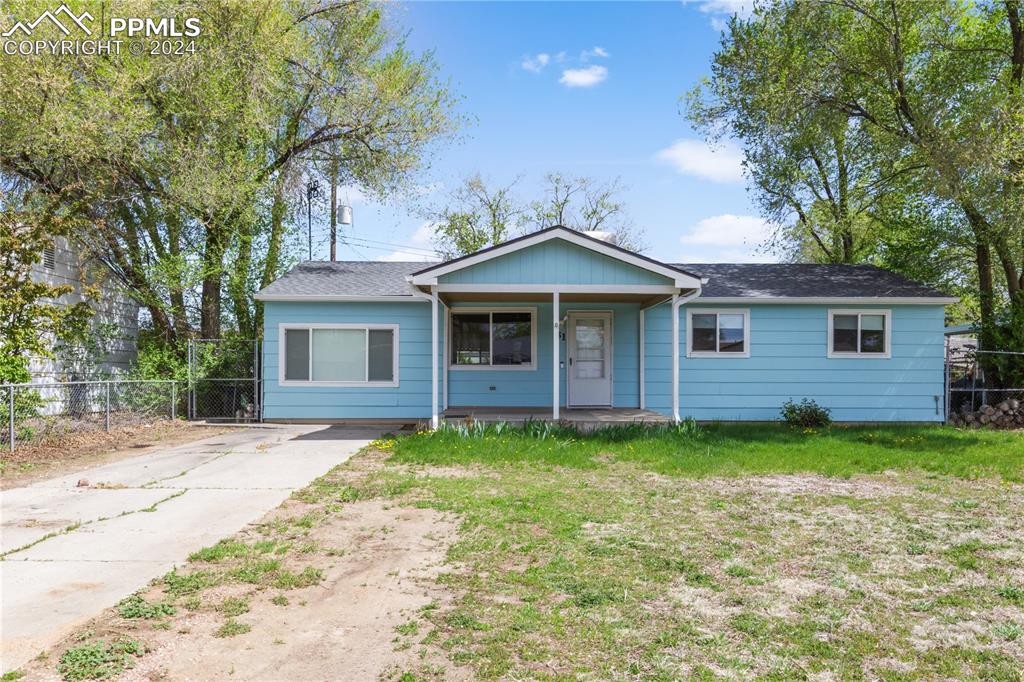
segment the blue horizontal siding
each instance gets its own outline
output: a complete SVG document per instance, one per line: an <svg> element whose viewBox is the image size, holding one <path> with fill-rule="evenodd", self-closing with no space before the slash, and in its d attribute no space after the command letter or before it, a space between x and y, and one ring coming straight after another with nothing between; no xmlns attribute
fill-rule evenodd
<svg viewBox="0 0 1024 682"><path fill-rule="evenodd" d="M673 284L668 278L560 239L554 239L529 247L439 277L440 283L511 284L547 284L656 285Z"/></svg>
<svg viewBox="0 0 1024 682"><path fill-rule="evenodd" d="M785 400L813 399L832 410L834 418L841 421L939 421L935 397L943 394L943 306L892 306L892 358L832 359L827 358L827 311L830 306L796 305L751 305L750 358L685 358L685 309L680 316L680 414L702 420L774 420ZM426 303L321 303L267 302L264 342L264 413L267 419L429 418L431 410L430 304ZM278 327L282 323L398 323L400 343L399 387L387 388L283 387L278 384ZM447 374L450 406L508 406L546 408L551 406L551 304L474 304L470 307L537 307L538 363L536 370L452 370ZM613 314L613 403L616 408L639 406L638 306L630 304L565 303L560 306L560 318L571 310L611 310ZM671 323L668 304L646 312L646 407L667 414L671 414ZM566 375L563 368L560 380L561 405L566 404ZM566 359L565 341L560 346L560 359ZM439 393L444 380L442 356ZM444 330L442 306L439 328Z"/></svg>
<svg viewBox="0 0 1024 682"><path fill-rule="evenodd" d="M431 414L431 335L430 304L426 302L385 303L265 302L264 351L264 418L269 419L286 419L429 418ZM279 381L279 325L284 323L309 324L341 323L362 324L397 324L399 328L399 386L379 388L304 386L280 386Z"/></svg>
<svg viewBox="0 0 1024 682"><path fill-rule="evenodd" d="M686 358L686 306L680 312L680 415L702 420L775 420L784 401L809 398L832 410L833 418L842 421L941 421L941 397L943 393L943 306L892 306L892 358L827 358L827 311L831 308L885 308L883 306L750 305L750 358ZM646 407L671 415L671 308L664 304L646 312ZM741 309L745 306L714 306ZM706 307L695 302L693 308Z"/></svg>

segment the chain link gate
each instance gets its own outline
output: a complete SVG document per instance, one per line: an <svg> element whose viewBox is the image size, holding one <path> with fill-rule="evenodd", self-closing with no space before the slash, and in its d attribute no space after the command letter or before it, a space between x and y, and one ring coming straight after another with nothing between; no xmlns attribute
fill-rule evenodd
<svg viewBox="0 0 1024 682"><path fill-rule="evenodd" d="M255 339L227 338L223 339L190 339L187 346L188 376L187 413L190 420L249 422L261 422L261 366L260 341Z"/></svg>

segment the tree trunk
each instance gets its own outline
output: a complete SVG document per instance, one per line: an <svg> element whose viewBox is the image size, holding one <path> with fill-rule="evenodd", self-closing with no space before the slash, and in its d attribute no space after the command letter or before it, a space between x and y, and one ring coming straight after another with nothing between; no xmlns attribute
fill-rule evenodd
<svg viewBox="0 0 1024 682"><path fill-rule="evenodd" d="M260 284L261 288L267 286L277 277L282 243L285 231L284 221L287 211L287 205L284 199L284 184L283 173L279 173L275 181L274 194L271 210L271 223L266 258ZM254 329L257 335L262 333L264 318L264 304L258 300L255 304Z"/></svg>
<svg viewBox="0 0 1024 682"><path fill-rule="evenodd" d="M200 330L202 338L214 339L220 338L221 328L220 324L221 308L221 289L223 274L223 262L225 253L224 230L219 218L207 222L206 236L203 259L203 271L200 313Z"/></svg>

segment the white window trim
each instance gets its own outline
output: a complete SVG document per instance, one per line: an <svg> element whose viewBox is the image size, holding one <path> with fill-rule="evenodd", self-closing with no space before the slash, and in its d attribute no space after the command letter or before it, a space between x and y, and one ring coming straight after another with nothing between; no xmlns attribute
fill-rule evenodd
<svg viewBox="0 0 1024 682"><path fill-rule="evenodd" d="M686 357L691 358L750 358L750 309L722 308L687 308L686 343ZM744 352L700 351L694 351L692 347L693 341L693 322L692 317L696 314L716 314L716 346L719 340L718 325L718 316L723 314L742 315L744 320Z"/></svg>
<svg viewBox="0 0 1024 682"><path fill-rule="evenodd" d="M286 387L306 387L315 388L319 387L342 388L399 388L399 358L400 354L399 337L399 325L389 324L354 323L348 324L312 323L280 323L278 334L278 385ZM308 375L312 378L312 365L313 357L312 348L313 336L312 329L361 329L367 332L367 342L364 363L364 376L368 376L369 348L369 330L392 330L393 336L392 381L338 381L292 380L285 379L285 365L286 357L285 330L309 330L309 358L310 366Z"/></svg>
<svg viewBox="0 0 1024 682"><path fill-rule="evenodd" d="M445 335L446 339L450 337L452 326L451 321L452 315L458 314L527 313L531 314L531 364L519 365L460 365L452 362L450 354L453 344L446 344L449 352L445 359L446 366L449 370L462 371L534 371L538 368L537 355L537 307L452 307L447 310ZM493 334L491 334L490 343L493 347ZM490 357L493 358L493 352L489 352Z"/></svg>
<svg viewBox="0 0 1024 682"><path fill-rule="evenodd" d="M891 321L892 317L890 309L828 309L827 337L826 344L828 358L887 359L891 358L891 342L892 326ZM858 315L857 339L858 349L860 345L860 315L884 315L885 339L885 349L884 353L833 351L834 337L834 315Z"/></svg>

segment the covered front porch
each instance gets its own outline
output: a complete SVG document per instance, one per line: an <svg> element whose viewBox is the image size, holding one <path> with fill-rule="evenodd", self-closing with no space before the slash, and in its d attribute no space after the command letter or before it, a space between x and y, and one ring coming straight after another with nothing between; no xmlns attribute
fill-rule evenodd
<svg viewBox="0 0 1024 682"><path fill-rule="evenodd" d="M585 432L606 426L637 423L649 424L668 423L673 420L668 416L651 410L635 408L563 408L557 421L569 424ZM520 424L531 421L553 421L552 409L505 407L450 407L442 413L441 418L447 422L474 421L489 423L502 422L513 424Z"/></svg>

